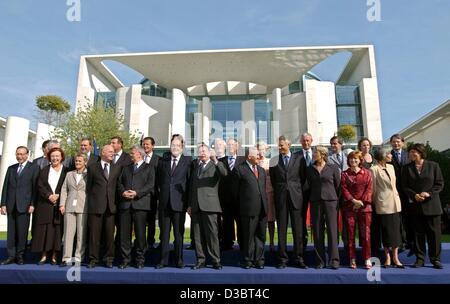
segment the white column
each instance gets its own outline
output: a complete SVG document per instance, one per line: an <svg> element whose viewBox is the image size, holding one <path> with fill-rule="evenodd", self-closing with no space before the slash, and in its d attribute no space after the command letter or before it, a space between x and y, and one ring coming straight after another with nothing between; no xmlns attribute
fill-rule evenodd
<svg viewBox="0 0 450 304"><path fill-rule="evenodd" d="M43 155L42 148L42 143L46 140L50 139L50 133L54 130L54 126L42 123L38 123L37 127L35 144L33 152L33 159L35 159Z"/></svg>
<svg viewBox="0 0 450 304"><path fill-rule="evenodd" d="M172 123L171 134L179 134L185 137L185 127L186 105L186 96L183 91L178 89L174 88L172 92Z"/></svg>
<svg viewBox="0 0 450 304"><path fill-rule="evenodd" d="M255 110L255 104L254 100L246 100L248 101L243 101L241 105L242 121L244 124L244 129L241 131L244 133L240 136L243 136L242 144L252 145L256 144L256 133Z"/></svg>
<svg viewBox="0 0 450 304"><path fill-rule="evenodd" d="M361 99L361 112L362 120L364 128L364 135L372 141L374 145L380 145L383 140L382 135L381 120L377 82L377 78L363 78L359 86L360 93Z"/></svg>
<svg viewBox="0 0 450 304"><path fill-rule="evenodd" d="M210 144L209 143L210 138L209 138L211 130L210 121L212 117L212 106L209 97L203 97L201 105L202 119L202 141L206 143L206 144Z"/></svg>
<svg viewBox="0 0 450 304"><path fill-rule="evenodd" d="M279 88L275 88L272 92L273 99L274 109L279 110L283 109L282 108L281 99L281 89Z"/></svg>
<svg viewBox="0 0 450 304"><path fill-rule="evenodd" d="M7 118L6 124L5 135L3 145L2 155L0 169L0 187L3 187L4 177L9 166L17 162L15 155L16 148L19 146L27 146L29 129L30 124L29 120L19 117L11 116Z"/></svg>

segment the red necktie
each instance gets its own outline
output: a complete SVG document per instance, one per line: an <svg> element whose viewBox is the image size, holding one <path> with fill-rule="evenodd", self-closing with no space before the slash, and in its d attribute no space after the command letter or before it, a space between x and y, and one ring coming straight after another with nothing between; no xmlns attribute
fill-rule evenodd
<svg viewBox="0 0 450 304"><path fill-rule="evenodd" d="M255 175L256 179L260 178L259 177L258 170L256 165L253 165L253 172Z"/></svg>

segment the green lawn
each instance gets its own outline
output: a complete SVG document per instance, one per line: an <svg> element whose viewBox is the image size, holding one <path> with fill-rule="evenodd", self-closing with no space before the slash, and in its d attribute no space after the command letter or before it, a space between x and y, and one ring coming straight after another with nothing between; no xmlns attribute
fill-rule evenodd
<svg viewBox="0 0 450 304"><path fill-rule="evenodd" d="M185 231L184 238L184 243L190 243L190 229L186 229ZM450 243L450 234L444 234L442 237L442 242L445 243ZM292 244L292 234L290 229L288 229L288 231L287 240L288 244ZM6 240L6 232L0 232L0 240ZM156 238L158 241L159 237L159 229L157 229L156 234ZM311 231L308 231L309 235L308 238L311 242L312 238L311 235ZM266 238L266 242L268 245L269 241L269 237L268 232ZM275 238L274 236L275 244L277 244L277 235L275 232ZM171 232L171 240L173 240L173 235ZM29 234L29 238L30 240L30 236Z"/></svg>

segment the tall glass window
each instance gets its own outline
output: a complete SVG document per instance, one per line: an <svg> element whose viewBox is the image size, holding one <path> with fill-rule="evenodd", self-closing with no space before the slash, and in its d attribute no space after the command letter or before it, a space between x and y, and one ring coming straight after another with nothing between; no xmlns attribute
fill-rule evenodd
<svg viewBox="0 0 450 304"><path fill-rule="evenodd" d="M359 86L336 86L336 102L337 116L338 126L345 125L350 125L354 126L357 134L357 139L358 139L364 136L363 127L361 108L361 104L359 90Z"/></svg>
<svg viewBox="0 0 450 304"><path fill-rule="evenodd" d="M111 108L115 110L116 106L116 92L96 92L95 95L94 102L94 106L98 106L100 105L104 107L105 108Z"/></svg>

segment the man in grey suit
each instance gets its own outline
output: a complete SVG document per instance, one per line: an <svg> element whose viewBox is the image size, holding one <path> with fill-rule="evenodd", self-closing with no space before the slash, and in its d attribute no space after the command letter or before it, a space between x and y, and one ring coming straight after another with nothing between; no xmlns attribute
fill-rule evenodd
<svg viewBox="0 0 450 304"><path fill-rule="evenodd" d="M30 214L34 211L33 202L37 190L36 183L39 170L36 165L28 162L29 151L27 147L19 146L16 150L16 158L18 163L13 165L8 168L5 177L2 194L1 203L1 213L7 216L7 242L8 258L0 263L4 265L15 262L20 265L24 265L23 255L24 255L30 218Z"/></svg>
<svg viewBox="0 0 450 304"><path fill-rule="evenodd" d="M206 144L202 143L198 148L198 160L194 160L191 167L191 174L189 198L187 211L192 218L191 228L193 231L195 248L197 259L196 263L191 269L199 269L206 266L206 259L205 250L211 258L213 264L213 268L219 270L223 268L220 262L220 249L218 235L218 214L222 212L218 192L220 178L227 175L227 170L222 162L219 162L215 156L211 156L210 148Z"/></svg>

